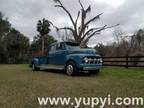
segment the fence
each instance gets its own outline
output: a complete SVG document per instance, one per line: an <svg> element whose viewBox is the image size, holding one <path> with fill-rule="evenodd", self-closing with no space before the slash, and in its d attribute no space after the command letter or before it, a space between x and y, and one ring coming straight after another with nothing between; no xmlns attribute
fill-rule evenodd
<svg viewBox="0 0 144 108"><path fill-rule="evenodd" d="M121 57L103 57L103 65L106 66L119 66L128 68L129 67L144 67L144 56L123 56Z"/></svg>

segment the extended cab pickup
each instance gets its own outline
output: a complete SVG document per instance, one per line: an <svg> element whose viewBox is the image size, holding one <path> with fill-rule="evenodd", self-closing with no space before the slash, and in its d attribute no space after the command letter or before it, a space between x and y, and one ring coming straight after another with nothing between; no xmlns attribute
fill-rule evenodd
<svg viewBox="0 0 144 108"><path fill-rule="evenodd" d="M71 76L76 74L76 73L80 71L83 72L94 72L98 73L100 68L102 67L102 58L99 54L98 55L94 49L86 48L81 49L78 43L68 42L57 42L50 45L50 49L47 56L45 56L33 57L31 64L32 66L32 70L45 69L54 69L63 70L67 73L66 74Z"/></svg>

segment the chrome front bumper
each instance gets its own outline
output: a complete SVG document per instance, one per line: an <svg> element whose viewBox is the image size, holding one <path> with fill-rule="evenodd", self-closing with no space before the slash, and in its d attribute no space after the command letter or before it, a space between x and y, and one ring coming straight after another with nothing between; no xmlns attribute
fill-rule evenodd
<svg viewBox="0 0 144 108"><path fill-rule="evenodd" d="M85 71L92 70L96 70L100 68L101 67L83 67L83 70L87 70Z"/></svg>

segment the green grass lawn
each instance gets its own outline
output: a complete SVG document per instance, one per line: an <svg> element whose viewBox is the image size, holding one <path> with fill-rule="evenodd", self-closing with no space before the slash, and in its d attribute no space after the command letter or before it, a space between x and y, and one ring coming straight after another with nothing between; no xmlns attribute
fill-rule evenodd
<svg viewBox="0 0 144 108"><path fill-rule="evenodd" d="M56 108L71 108L71 106L44 106L46 107L39 106L37 99L38 96L43 97L50 96L57 97L55 96L61 97L59 96L81 97L85 97L106 96L109 94L114 97L119 96L123 97L126 96L130 97L131 96L136 96L140 97L140 96L144 97L144 68L131 68L129 69L112 67L108 67L101 69L101 72L97 75L92 75L84 74L73 77L68 76L63 73L43 71L32 72L28 65L0 65L0 108L51 108L49 107ZM127 107L123 106L123 108L141 108L138 106L131 106ZM105 108L122 108L122 106L117 107L113 107L110 106ZM80 107L83 108L87 108L89 107L83 106Z"/></svg>

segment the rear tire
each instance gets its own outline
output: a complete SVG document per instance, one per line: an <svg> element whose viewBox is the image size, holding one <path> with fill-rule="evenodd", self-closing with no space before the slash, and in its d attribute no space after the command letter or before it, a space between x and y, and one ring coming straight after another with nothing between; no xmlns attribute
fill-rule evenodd
<svg viewBox="0 0 144 108"><path fill-rule="evenodd" d="M66 66L65 71L68 76L72 76L76 75L77 71L77 68L75 63L71 61L69 62L68 62Z"/></svg>
<svg viewBox="0 0 144 108"><path fill-rule="evenodd" d="M32 71L40 70L40 68L36 67L35 64L32 64Z"/></svg>

